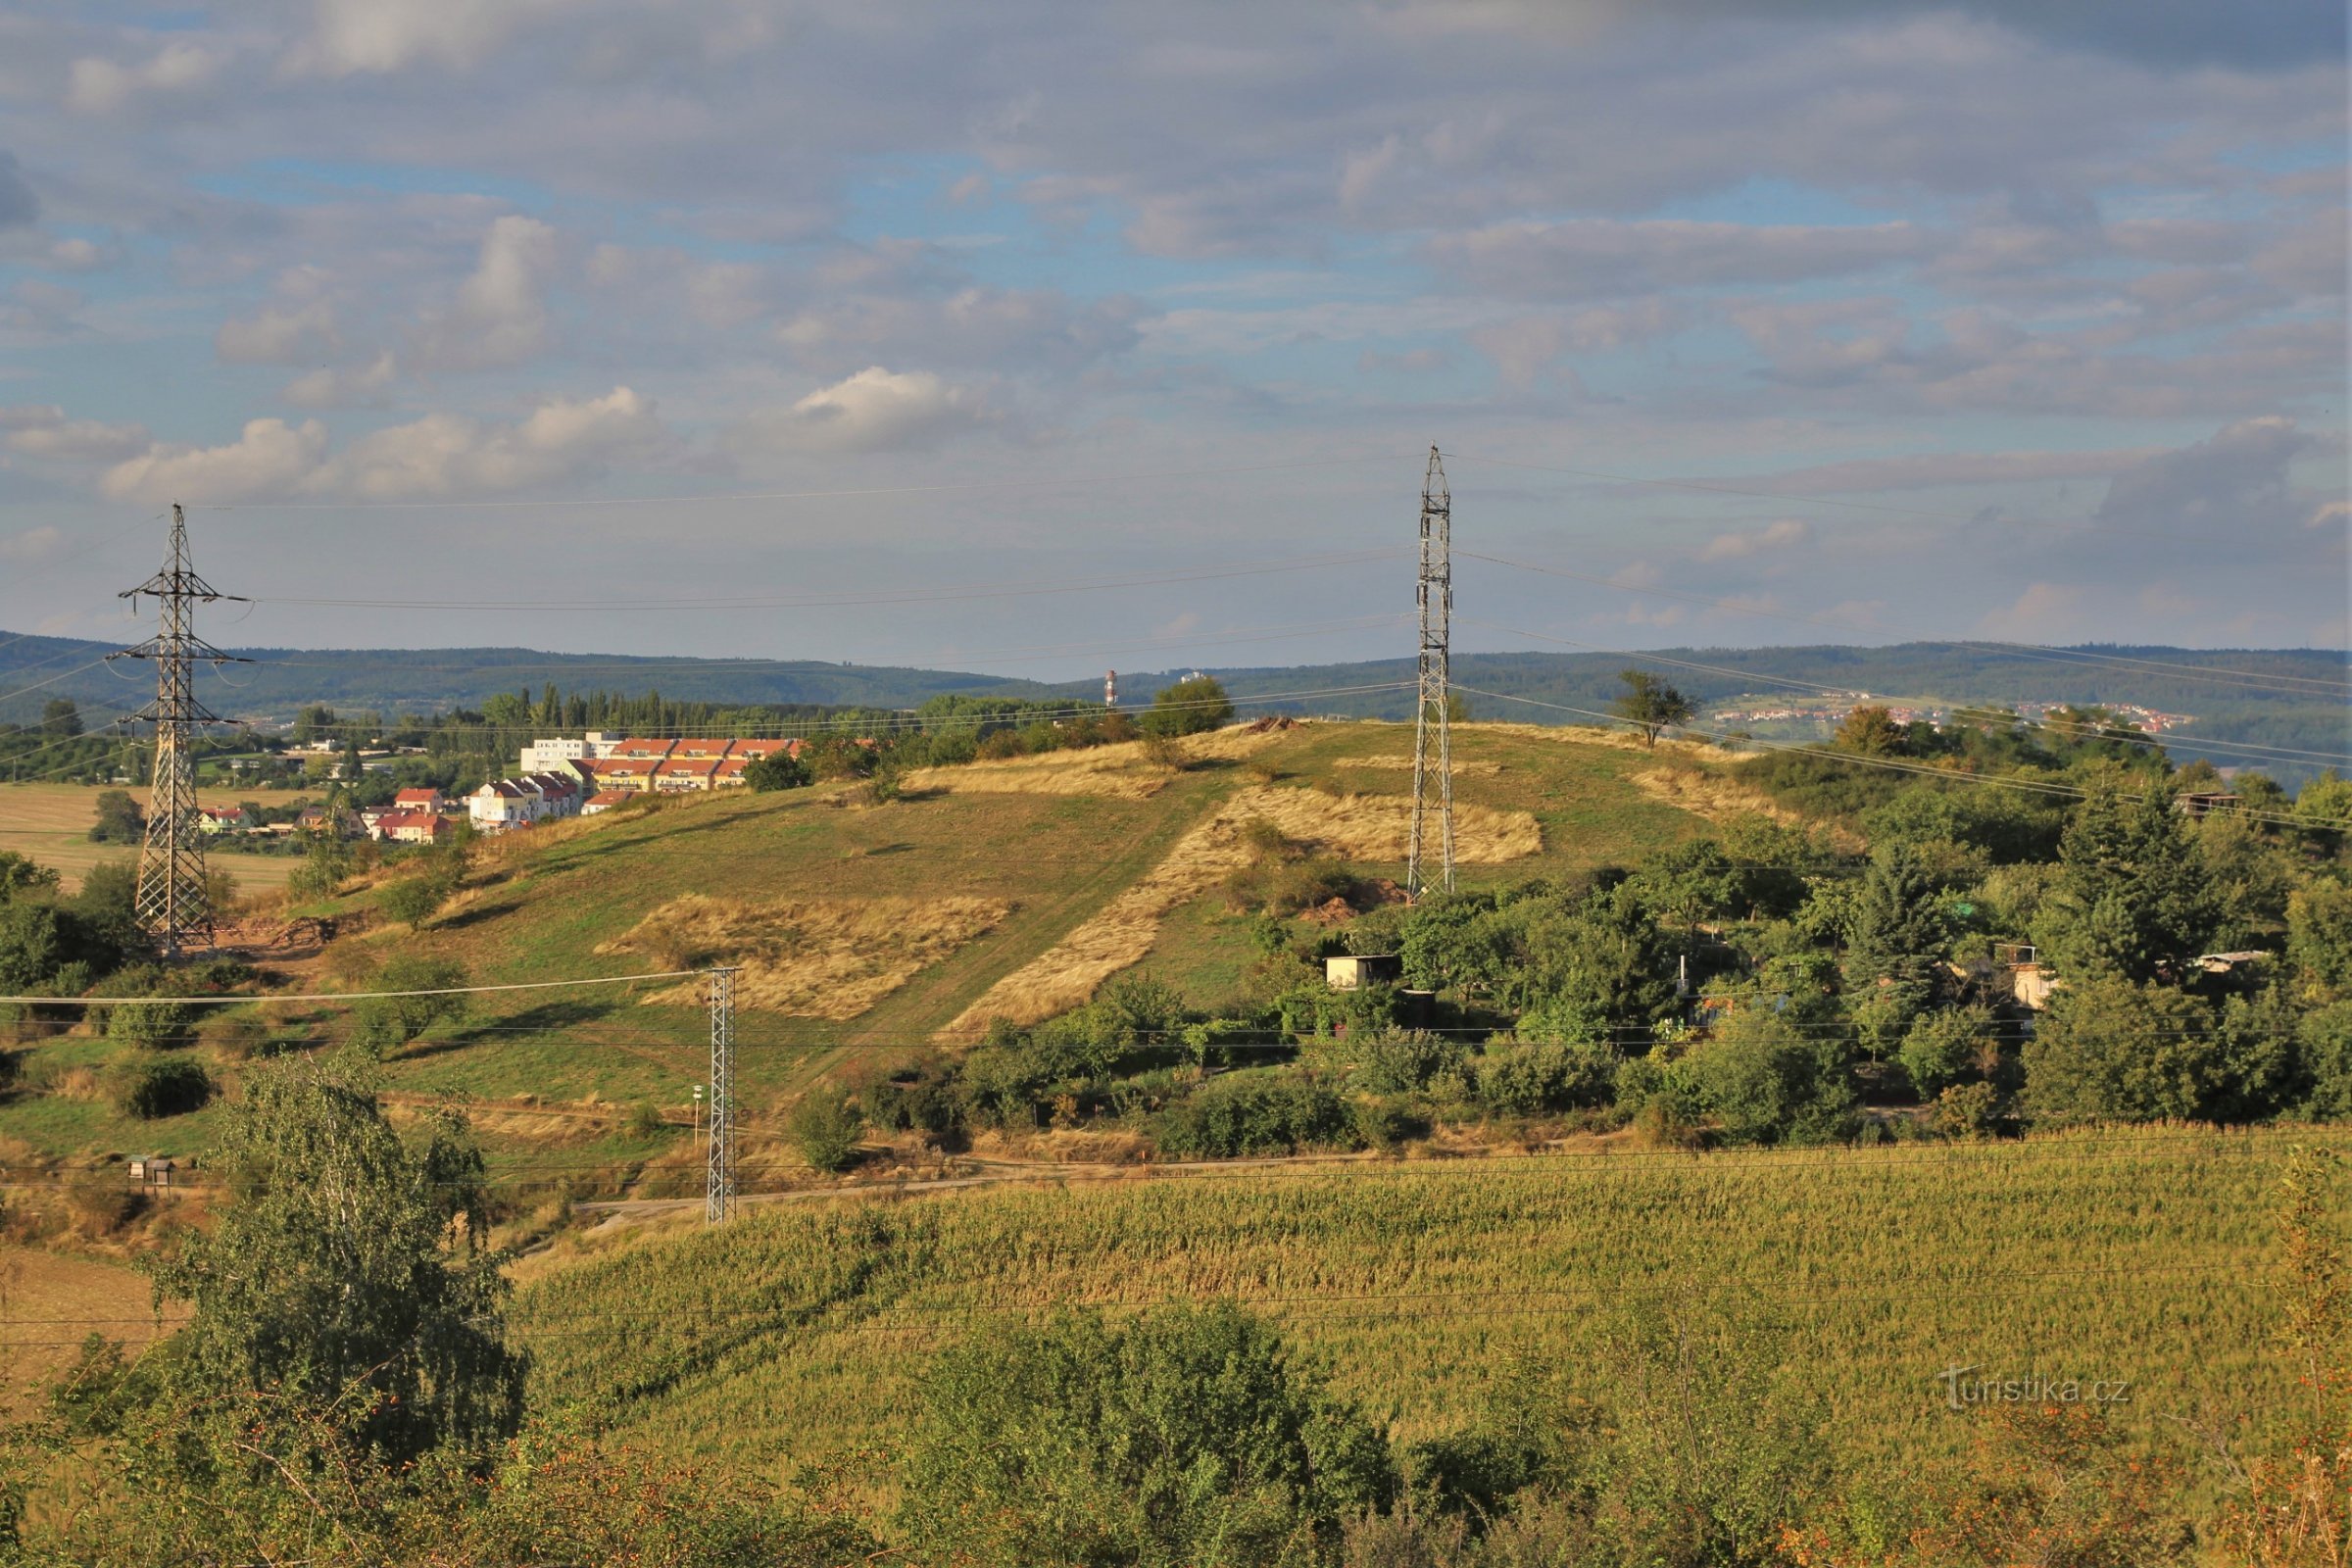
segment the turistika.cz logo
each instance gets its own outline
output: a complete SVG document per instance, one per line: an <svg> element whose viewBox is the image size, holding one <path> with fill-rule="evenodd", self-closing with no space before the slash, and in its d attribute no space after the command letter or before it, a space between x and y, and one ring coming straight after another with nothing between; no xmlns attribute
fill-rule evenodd
<svg viewBox="0 0 2352 1568"><path fill-rule="evenodd" d="M1944 1386L1946 1407L1958 1411L1979 1405L2024 1403L2060 1404L2115 1404L2131 1402L2132 1380L2057 1378L2034 1375L2013 1378L1969 1375L1981 1371L1978 1363L1947 1368L1937 1376Z"/></svg>

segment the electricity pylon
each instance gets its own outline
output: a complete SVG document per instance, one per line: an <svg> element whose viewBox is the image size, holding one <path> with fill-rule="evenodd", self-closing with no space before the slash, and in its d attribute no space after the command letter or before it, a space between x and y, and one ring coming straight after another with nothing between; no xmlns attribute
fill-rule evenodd
<svg viewBox="0 0 2352 1568"><path fill-rule="evenodd" d="M735 1191L734 1161L736 1123L734 1103L734 1061L731 992L735 968L720 967L710 970L710 1115L707 1161L706 1222L715 1224L728 1218Z"/></svg>
<svg viewBox="0 0 2352 1568"><path fill-rule="evenodd" d="M1412 811L1406 881L1407 898L1418 900L1426 890L1423 860L1427 839L1425 819L1431 808L1432 774L1431 739L1435 731L1434 776L1443 891L1451 892L1454 886L1454 847L1449 737L1449 625L1452 603L1450 572L1450 497L1438 447L1431 447L1421 504L1418 600L1420 618Z"/></svg>
<svg viewBox="0 0 2352 1568"><path fill-rule="evenodd" d="M168 558L162 569L145 583L119 596L133 602L147 594L159 599L159 634L143 643L105 657L154 660L158 670L155 702L132 717L152 720L155 726L155 759L134 901L134 915L167 957L179 954L194 938L209 941L215 922L208 890L191 741L194 726L220 721L193 695L193 663L201 659L215 665L249 661L222 654L193 633L193 605L242 597L220 595L195 572L190 562L182 507L172 505Z"/></svg>

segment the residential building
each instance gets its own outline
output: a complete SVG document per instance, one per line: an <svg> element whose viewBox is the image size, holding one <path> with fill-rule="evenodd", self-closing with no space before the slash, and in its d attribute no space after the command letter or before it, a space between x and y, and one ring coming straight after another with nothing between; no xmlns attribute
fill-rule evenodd
<svg viewBox="0 0 2352 1568"><path fill-rule="evenodd" d="M207 835L216 835L227 831L239 831L250 825L241 807L200 808L200 831Z"/></svg>
<svg viewBox="0 0 2352 1568"><path fill-rule="evenodd" d="M584 816L600 814L629 800L634 792L619 790L605 790L592 795L582 804L580 814Z"/></svg>
<svg viewBox="0 0 2352 1568"><path fill-rule="evenodd" d="M433 787L403 788L397 792L392 803L395 809L412 812L442 813L450 805L439 790Z"/></svg>
<svg viewBox="0 0 2352 1568"><path fill-rule="evenodd" d="M411 811L393 811L380 814L368 828L370 838L404 844L432 844L444 842L456 831L451 817L434 812Z"/></svg>

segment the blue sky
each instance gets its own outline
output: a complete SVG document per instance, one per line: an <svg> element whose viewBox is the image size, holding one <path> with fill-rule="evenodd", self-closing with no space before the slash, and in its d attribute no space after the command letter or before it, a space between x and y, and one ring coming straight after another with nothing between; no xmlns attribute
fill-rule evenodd
<svg viewBox="0 0 2352 1568"><path fill-rule="evenodd" d="M1461 548L1579 575L1463 563L1463 645L1649 647L1934 636L2343 647L2347 638L2344 18L2335 4L1652 0L1382 0L1347 7L562 0L270 0L233 6L0 7L0 628L112 637L123 624L113 592L150 571L164 504L186 503L207 573L262 600L220 639L276 646L466 644L933 663L1060 677L1115 663L1319 662L1406 652L1416 491L1430 442L1447 452ZM875 606L896 591L1077 579L1092 591ZM1168 583L1207 567L1284 569Z"/></svg>

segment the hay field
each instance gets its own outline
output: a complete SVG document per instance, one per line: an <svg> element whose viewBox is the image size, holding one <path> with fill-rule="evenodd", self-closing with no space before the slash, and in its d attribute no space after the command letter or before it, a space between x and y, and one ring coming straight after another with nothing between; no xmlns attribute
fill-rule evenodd
<svg viewBox="0 0 2352 1568"><path fill-rule="evenodd" d="M1019 1024L1036 1022L1087 1002L1106 978L1142 960L1152 950L1162 920L1180 906L1206 893L1248 862L1251 854L1243 832L1250 821L1270 821L1288 837L1344 859L1382 861L1400 859L1408 851L1411 802L1396 796L1329 795L1314 790L1258 786L1239 790L1178 843L1164 859L1046 953L1004 977L942 1030L941 1039L969 1038L998 1017ZM1532 814L1460 802L1455 810L1456 856L1463 861L1497 863L1533 855L1542 848L1541 828Z"/></svg>
<svg viewBox="0 0 2352 1568"><path fill-rule="evenodd" d="M136 858L136 845L91 843L86 836L96 817L98 787L56 783L0 783L0 850L22 855L61 870L67 892L77 890L83 873L103 860ZM231 872L240 891L272 890L285 884L300 861L295 856L266 856L216 850L207 855L210 861ZM199 792L204 806L236 806L241 792L210 789ZM124 787L144 809L148 792L146 785Z"/></svg>
<svg viewBox="0 0 2352 1568"><path fill-rule="evenodd" d="M1089 796L1143 801L1158 795L1178 774L1149 758L1144 742L1127 742L1078 750L1062 751L910 771L903 781L908 789L961 794L1029 794ZM1228 761L1250 756L1276 740L1284 732L1238 725L1186 738L1177 743L1188 761Z"/></svg>
<svg viewBox="0 0 2352 1568"><path fill-rule="evenodd" d="M0 1246L0 1412L7 1412L23 1399L29 1386L43 1382L74 1361L82 1339L94 1329L136 1349L187 1316L184 1305L169 1307L160 1326L152 1310L149 1280L129 1267L83 1257L66 1256L23 1247Z"/></svg>
<svg viewBox="0 0 2352 1568"><path fill-rule="evenodd" d="M724 899L691 893L662 906L620 938L597 947L597 954L637 953L672 968L740 965L733 995L739 1005L772 1012L844 1021L858 1016L922 970L1002 922L1013 908L1006 900L970 897L786 900ZM650 993L641 1000L648 1004L697 1005L702 996L700 979Z"/></svg>
<svg viewBox="0 0 2352 1568"><path fill-rule="evenodd" d="M2352 1148L2343 1128L2233 1132L2153 1127L1993 1144L1689 1154L1627 1152L1280 1167L881 1199L758 1205L720 1231L676 1232L535 1280L519 1293L514 1317L537 1360L532 1397L542 1408L590 1410L617 1436L682 1454L772 1465L889 1441L927 1354L990 1321L1072 1302L1126 1308L1170 1299L1235 1298L1269 1314L1410 1442L1462 1420L1522 1354L1569 1372L1590 1396L1615 1395L1619 1373L1588 1337L1614 1306L1733 1316L1800 1398L1818 1398L1832 1446L1856 1463L1923 1463L1963 1453L1983 1413L1947 1410L1939 1372L1975 1364L1994 1375L2132 1379L2134 1394L2118 1415L2132 1442L2184 1442L2175 1417L2203 1409L2245 1412L2247 1447L2278 1436L2298 1408L2290 1374L2273 1356L2271 1194L2292 1142Z"/></svg>
<svg viewBox="0 0 2352 1568"><path fill-rule="evenodd" d="M1332 762L1334 766L1389 770L1410 770L1415 763L1410 752L1335 758ZM1467 775L1497 776L1504 770L1501 762L1488 759L1467 759L1457 756L1451 759L1451 770L1456 777Z"/></svg>

